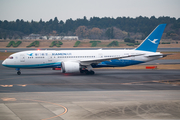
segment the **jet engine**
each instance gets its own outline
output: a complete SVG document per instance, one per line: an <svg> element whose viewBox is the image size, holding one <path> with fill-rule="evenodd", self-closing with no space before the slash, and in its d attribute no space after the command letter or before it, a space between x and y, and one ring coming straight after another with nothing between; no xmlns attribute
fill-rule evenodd
<svg viewBox="0 0 180 120"><path fill-rule="evenodd" d="M61 72L64 73L71 73L80 72L80 64L77 62L72 62L68 61L66 62L62 62L61 65Z"/></svg>

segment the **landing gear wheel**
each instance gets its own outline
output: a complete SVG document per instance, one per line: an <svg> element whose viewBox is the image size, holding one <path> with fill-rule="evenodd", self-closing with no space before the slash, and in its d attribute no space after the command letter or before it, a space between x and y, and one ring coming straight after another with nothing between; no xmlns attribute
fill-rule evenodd
<svg viewBox="0 0 180 120"><path fill-rule="evenodd" d="M80 69L80 73L83 74L83 73L87 75L94 75L96 73L92 70L88 71L88 69Z"/></svg>
<svg viewBox="0 0 180 120"><path fill-rule="evenodd" d="M91 70L92 71L89 71L90 76L91 75L94 75L95 73L95 72Z"/></svg>
<svg viewBox="0 0 180 120"><path fill-rule="evenodd" d="M80 70L80 72L82 75L85 71L84 70Z"/></svg>
<svg viewBox="0 0 180 120"><path fill-rule="evenodd" d="M17 75L21 75L21 72L19 71L18 70Z"/></svg>
<svg viewBox="0 0 180 120"><path fill-rule="evenodd" d="M95 72L91 70L92 71L85 71L85 74L88 75L94 75L95 73Z"/></svg>
<svg viewBox="0 0 180 120"><path fill-rule="evenodd" d="M20 68L16 68L17 74L17 75L21 75Z"/></svg>
<svg viewBox="0 0 180 120"><path fill-rule="evenodd" d="M83 72L87 75L89 75L89 71L87 70L86 70Z"/></svg>

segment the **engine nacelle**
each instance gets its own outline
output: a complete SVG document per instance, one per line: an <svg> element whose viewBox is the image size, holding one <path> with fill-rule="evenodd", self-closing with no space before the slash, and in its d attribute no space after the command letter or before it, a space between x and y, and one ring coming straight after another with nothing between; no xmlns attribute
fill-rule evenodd
<svg viewBox="0 0 180 120"><path fill-rule="evenodd" d="M61 72L64 73L69 73L80 72L80 64L76 62L72 62L68 61L66 62L62 62L61 65Z"/></svg>

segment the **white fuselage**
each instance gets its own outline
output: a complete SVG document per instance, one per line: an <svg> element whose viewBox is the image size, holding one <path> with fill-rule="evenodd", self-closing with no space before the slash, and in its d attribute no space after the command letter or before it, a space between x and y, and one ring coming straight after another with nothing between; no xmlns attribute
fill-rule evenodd
<svg viewBox="0 0 180 120"><path fill-rule="evenodd" d="M132 55L134 57L130 57L119 59L109 60L107 61L105 60L93 66L94 67L103 67L114 66L112 67L121 66L125 66L137 64L142 63L161 58L163 56L159 56L163 54L156 52L151 52L135 50L41 50L39 51L26 51L20 52L10 55L10 57L5 60L4 60L2 64L7 67L20 68L34 68L59 67L61 66L61 62L70 61L79 62L83 60L95 60L101 58L103 59L108 58L112 58L126 56L130 56ZM155 56L153 57L147 57L149 56ZM141 55L138 54L143 54ZM135 55L140 55L138 56Z"/></svg>

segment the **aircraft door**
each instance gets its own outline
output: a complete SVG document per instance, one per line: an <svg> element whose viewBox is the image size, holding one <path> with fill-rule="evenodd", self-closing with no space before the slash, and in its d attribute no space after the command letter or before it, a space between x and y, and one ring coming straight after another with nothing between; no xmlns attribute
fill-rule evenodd
<svg viewBox="0 0 180 120"><path fill-rule="evenodd" d="M132 58L131 56L131 60L135 60L135 59L134 55Z"/></svg>
<svg viewBox="0 0 180 120"><path fill-rule="evenodd" d="M131 60L135 60L135 56L132 56L131 59ZM132 53L132 55L136 55L135 53Z"/></svg>
<svg viewBox="0 0 180 120"><path fill-rule="evenodd" d="M48 62L51 62L52 60L52 54L50 53L48 53Z"/></svg>
<svg viewBox="0 0 180 120"><path fill-rule="evenodd" d="M20 54L20 62L25 62L25 55L24 54Z"/></svg>
<svg viewBox="0 0 180 120"><path fill-rule="evenodd" d="M101 53L99 53L98 56L99 58L103 58L103 54Z"/></svg>

